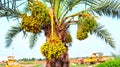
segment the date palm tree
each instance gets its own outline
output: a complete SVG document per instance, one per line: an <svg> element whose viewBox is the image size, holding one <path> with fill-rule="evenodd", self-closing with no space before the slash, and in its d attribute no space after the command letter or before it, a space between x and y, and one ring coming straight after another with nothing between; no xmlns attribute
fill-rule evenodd
<svg viewBox="0 0 120 67"><path fill-rule="evenodd" d="M27 8L25 9L29 12L20 12L16 4L17 0L10 0L12 1L6 0L2 1L0 0L1 6L2 6L0 10L0 17L7 17L9 20L9 17L16 18L22 18L21 23L17 23L19 24L15 26L12 26L8 31L6 37L6 47L8 47L12 44L11 43L15 36L21 32L23 32L25 38L26 37L28 33L30 36L30 48L33 48L39 36L42 32L40 31L44 31L45 37L46 37L46 41L45 45L47 45L49 51L47 51L44 47L41 51L43 50L42 54L46 57L46 67L69 67L69 61L68 48L67 44L71 44L72 40L69 30L70 25L76 24L77 28L77 32L75 31L73 32L76 32L76 36L79 41L80 39L80 41L85 39L89 37L87 36L94 34L98 37L105 41L107 43L113 48L115 48L115 46L113 38L111 37L109 32L105 29L104 30L104 26L100 24L96 21L99 16L107 16L120 18L120 2L116 0L39 0L41 1L35 0L29 0L25 2L23 2L27 4ZM57 42L56 46L57 45L59 45L58 49L60 48L62 49L60 44L57 43L63 44L65 48L64 51L62 50L56 50L55 54L54 52L55 50L51 48L55 48L52 46L50 48L50 45L54 43L53 41ZM9 7L9 4L14 2L14 4L10 4L14 7ZM78 6L80 7L76 8L76 6ZM76 12L70 12L74 10L74 11ZM60 51L62 53L59 55ZM78 10L76 11L75 11L76 9ZM51 53L48 52L51 51ZM83 8L82 10L80 9ZM84 7L83 5L84 3Z"/></svg>

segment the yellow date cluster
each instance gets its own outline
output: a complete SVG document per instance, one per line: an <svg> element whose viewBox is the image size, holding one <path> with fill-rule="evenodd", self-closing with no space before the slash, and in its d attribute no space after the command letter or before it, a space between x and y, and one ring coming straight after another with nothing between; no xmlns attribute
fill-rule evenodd
<svg viewBox="0 0 120 67"><path fill-rule="evenodd" d="M47 8L45 4L39 1L35 1L31 2L28 2L28 8L30 12L30 14L28 17L26 13L22 14L21 16L22 20L22 24L21 25L22 29L23 29L28 32L37 33L41 32L41 26L46 23L49 23L50 21L50 17L48 13L49 13Z"/></svg>
<svg viewBox="0 0 120 67"><path fill-rule="evenodd" d="M52 36L51 36L49 40L42 45L40 49L43 56L44 56L48 59L50 60L59 58L65 51L66 53L66 48L60 39L57 39L59 38L55 35L54 35Z"/></svg>
<svg viewBox="0 0 120 67"><path fill-rule="evenodd" d="M40 25L41 27L41 25L38 20L34 20L36 19L31 16L27 16L26 14L21 15L23 16L22 23L21 28L22 26L22 30L23 29L26 31L34 33L39 33L41 30Z"/></svg>
<svg viewBox="0 0 120 67"><path fill-rule="evenodd" d="M78 16L78 26L77 35L77 39L82 40L83 40L88 37L88 33L90 32L91 33L94 28L98 25L95 19L91 14L87 13L82 13L82 15L80 16Z"/></svg>

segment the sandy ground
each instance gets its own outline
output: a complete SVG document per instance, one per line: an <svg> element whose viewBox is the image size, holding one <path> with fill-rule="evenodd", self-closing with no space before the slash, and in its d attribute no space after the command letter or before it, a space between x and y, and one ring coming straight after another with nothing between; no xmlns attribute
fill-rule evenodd
<svg viewBox="0 0 120 67"><path fill-rule="evenodd" d="M27 65L21 65L21 67L32 67L36 64L29 64ZM45 64L41 64L41 66L39 67L45 67L46 65Z"/></svg>
<svg viewBox="0 0 120 67"><path fill-rule="evenodd" d="M22 64L19 66L24 67L33 67L35 65L33 64L23 64L25 65Z"/></svg>
<svg viewBox="0 0 120 67"><path fill-rule="evenodd" d="M46 61L34 61L34 64L20 64L21 67L32 67L36 65L36 64L40 64L41 66L39 67L45 67L46 63ZM74 64L78 63L78 59L70 59L70 63L76 63ZM91 66L86 66L89 67L95 67L93 66L89 65ZM84 67L86 67L85 65Z"/></svg>

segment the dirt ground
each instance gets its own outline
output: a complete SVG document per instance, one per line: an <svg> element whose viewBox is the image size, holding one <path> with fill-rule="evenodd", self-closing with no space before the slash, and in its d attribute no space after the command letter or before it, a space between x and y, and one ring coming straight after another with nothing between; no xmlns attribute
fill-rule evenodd
<svg viewBox="0 0 120 67"><path fill-rule="evenodd" d="M45 66L46 62L45 60L43 61L34 61L34 64L21 64L20 63L21 67L32 67L37 64L39 64L43 66ZM70 59L70 63L77 63L77 59Z"/></svg>
<svg viewBox="0 0 120 67"><path fill-rule="evenodd" d="M34 61L33 64L20 64L21 67L32 67L38 64L39 64L43 67L45 67L46 61L45 60L43 61ZM78 63L78 59L70 59L70 63L78 64L76 63ZM89 67L96 67L92 65L88 65L90 66L86 66ZM84 67L86 67L85 65Z"/></svg>
<svg viewBox="0 0 120 67"><path fill-rule="evenodd" d="M32 67L36 64L20 64L21 67Z"/></svg>

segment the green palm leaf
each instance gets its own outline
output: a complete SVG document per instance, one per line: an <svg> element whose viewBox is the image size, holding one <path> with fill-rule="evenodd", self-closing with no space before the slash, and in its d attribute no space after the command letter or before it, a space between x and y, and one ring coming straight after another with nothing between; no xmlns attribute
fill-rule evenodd
<svg viewBox="0 0 120 67"><path fill-rule="evenodd" d="M21 0L9 0L5 1L7 0L2 1L0 0L0 17L7 17L7 19L10 17L15 18L15 17L19 18L21 14L18 10L19 9L17 9L19 5L17 6L16 2ZM22 2L22 4L23 4L23 3Z"/></svg>
<svg viewBox="0 0 120 67"><path fill-rule="evenodd" d="M64 14L63 15L64 18L68 12L72 10L72 8L75 8L73 7L79 4L81 0L67 0L66 2L66 6L64 10L63 11Z"/></svg>
<svg viewBox="0 0 120 67"><path fill-rule="evenodd" d="M69 11L70 10L75 6L80 3L81 0L67 0L67 4L66 7Z"/></svg>
<svg viewBox="0 0 120 67"><path fill-rule="evenodd" d="M107 43L113 48L115 48L115 43L112 37L111 37L109 32L105 29L102 28L105 26L99 25L91 32L94 34L98 37L99 37L105 41Z"/></svg>
<svg viewBox="0 0 120 67"><path fill-rule="evenodd" d="M120 2L116 0L93 0L95 1L89 0L91 1L87 0L87 5L88 5L91 7L87 10L91 9L89 10L100 15L101 16L105 15L106 16L110 16L120 18L120 8L119 4L120 6Z"/></svg>
<svg viewBox="0 0 120 67"><path fill-rule="evenodd" d="M14 18L16 17L19 18L21 14L19 11L8 8L6 8L1 11L0 12L0 17L4 17L11 18L9 17Z"/></svg>
<svg viewBox="0 0 120 67"><path fill-rule="evenodd" d="M32 33L29 39L30 45L29 47L32 49L35 45L38 38L38 34L36 34Z"/></svg>
<svg viewBox="0 0 120 67"><path fill-rule="evenodd" d="M5 43L6 41L6 47L9 47L10 46L13 39L16 35L22 31L22 27L21 29L20 25L15 25L17 26L12 26L8 31L5 38L6 39Z"/></svg>

